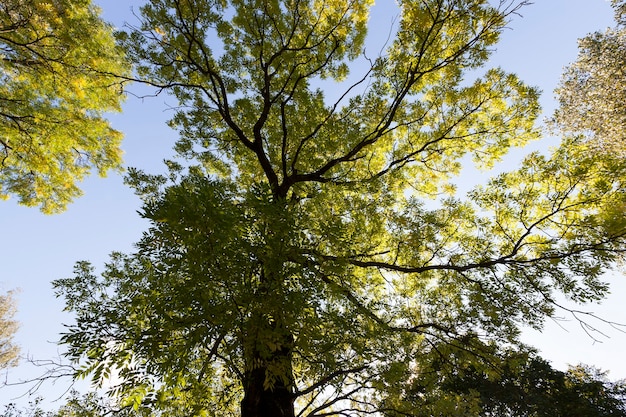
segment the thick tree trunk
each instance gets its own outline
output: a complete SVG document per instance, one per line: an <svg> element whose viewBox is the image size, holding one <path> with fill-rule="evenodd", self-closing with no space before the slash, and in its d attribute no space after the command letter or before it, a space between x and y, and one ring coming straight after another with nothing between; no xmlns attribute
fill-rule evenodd
<svg viewBox="0 0 626 417"><path fill-rule="evenodd" d="M266 367L259 367L248 373L245 389L245 394L241 406L241 417L295 417L293 396L290 387L286 386L282 380L277 381L271 389L265 389L264 385L266 374Z"/></svg>
<svg viewBox="0 0 626 417"><path fill-rule="evenodd" d="M281 293L280 289L283 284L281 267L276 267L282 263L273 258L266 263L260 262L259 288L257 292L258 304L247 322L243 332L245 370L243 383L244 397L241 403L241 417L295 417L294 402L294 380L292 364L293 362L294 336L286 325L284 309L278 301ZM274 251L280 252L280 246L289 240L285 236L282 240L275 235L282 230L272 223L268 228L268 240L275 243L268 243ZM274 265L274 268L269 268L264 265Z"/></svg>
<svg viewBox="0 0 626 417"><path fill-rule="evenodd" d="M292 355L293 347L293 336L284 328L272 320L261 319L261 332L267 332L260 339L258 333L254 332L246 356L247 368L244 382L244 397L241 404L241 417L295 417L293 390ZM259 345L260 340L273 340L279 342L273 346ZM271 383L265 384L269 374ZM276 374L277 370L282 370L281 374Z"/></svg>

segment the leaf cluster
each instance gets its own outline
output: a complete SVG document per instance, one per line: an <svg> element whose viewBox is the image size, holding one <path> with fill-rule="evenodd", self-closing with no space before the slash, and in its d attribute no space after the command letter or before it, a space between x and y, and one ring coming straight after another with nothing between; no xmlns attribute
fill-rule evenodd
<svg viewBox="0 0 626 417"><path fill-rule="evenodd" d="M116 46L112 28L101 20L98 10L87 0L74 1L6 0L0 6L0 197L17 196L21 204L40 207L44 213L61 212L71 200L81 194L77 184L93 167L101 176L111 169L119 169L121 164L121 133L113 129L104 117L104 112L119 111L123 96L120 83L116 76L128 75L129 66L121 49Z"/></svg>

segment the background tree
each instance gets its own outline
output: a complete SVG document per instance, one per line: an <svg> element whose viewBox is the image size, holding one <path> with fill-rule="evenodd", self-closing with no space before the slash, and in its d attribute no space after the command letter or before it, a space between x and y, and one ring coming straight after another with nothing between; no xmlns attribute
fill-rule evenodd
<svg viewBox="0 0 626 417"><path fill-rule="evenodd" d="M186 415L298 416L389 414L417 415L422 399L405 396L404 386L423 370L420 360L436 346L457 345L478 335L483 342L516 344L520 323L538 327L559 307L557 295L581 303L602 299L608 288L600 276L624 250L624 159L589 155L576 140L567 140L550 155L530 154L517 170L497 176L462 198L453 195L451 181L468 159L487 169L512 147L539 137L533 123L539 111L536 91L500 69L482 68L507 21L525 2L466 0L401 0L397 31L381 57L365 57L364 44L370 1L238 0L153 0L141 8L142 23L121 38L137 66L138 78L178 97L180 109L171 122L182 134L175 148L188 161L169 163L169 178L132 171L129 180L144 201L142 215L152 223L133 255L115 254L100 275L86 262L77 263L75 277L56 281L55 287L77 319L63 337L68 356L82 366L77 376L90 376L100 383L115 371L120 381L110 392L125 406L158 410L169 406ZM484 343L467 346L480 355Z"/></svg>
<svg viewBox="0 0 626 417"><path fill-rule="evenodd" d="M17 323L12 319L15 309L13 297L11 292L4 295L0 295L0 370L17 364L19 350L12 342L13 336L17 330Z"/></svg>
<svg viewBox="0 0 626 417"><path fill-rule="evenodd" d="M626 415L626 381L609 381L606 373L586 365L571 366L565 372L554 369L549 362L538 356L535 350L524 347L518 349L504 348L495 345L483 346L482 355L476 355L476 349L468 350L465 345L449 344L433 348L423 359L422 371L408 384L407 395L420 398L422 406L416 411L416 415L425 416L444 415L530 417L558 416L569 417L602 417ZM473 343L482 343L475 339Z"/></svg>
<svg viewBox="0 0 626 417"><path fill-rule="evenodd" d="M113 130L103 116L103 112L120 110L120 103L123 97L120 83L112 74L125 75L128 70L124 55L115 45L112 29L99 18L99 13L89 0L5 0L0 5L0 197L17 196L22 204L30 206L39 205L43 212L51 213L63 210L68 202L81 193L77 184L93 167L103 176L110 168L119 168L121 163L121 133Z"/></svg>
<svg viewBox="0 0 626 417"><path fill-rule="evenodd" d="M554 116L553 127L566 134L585 134L591 147L606 152L615 152L626 157L626 108L625 104L626 92L626 70L624 66L626 59L626 3L622 0L613 0L612 4L615 10L616 27L591 34L579 40L579 54L577 60L565 70L559 87L556 92L560 104Z"/></svg>

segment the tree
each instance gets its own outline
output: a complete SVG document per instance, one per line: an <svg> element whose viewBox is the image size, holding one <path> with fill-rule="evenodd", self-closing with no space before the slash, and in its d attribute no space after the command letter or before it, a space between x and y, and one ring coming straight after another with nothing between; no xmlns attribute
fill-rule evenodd
<svg viewBox="0 0 626 417"><path fill-rule="evenodd" d="M420 396L423 405L419 409L419 416L433 416L442 410L448 411L444 415L528 417L597 417L626 415L626 380L611 382L606 373L586 365L571 366L564 372L552 368L549 362L538 356L535 350L524 347L520 349L503 348L496 345L483 346L483 351L490 354L478 356L461 345L453 346L448 345L435 348L425 357L421 372L414 380L409 382L406 392L413 396ZM449 412L452 397L454 410L461 410L464 412L455 414ZM481 343L477 339L473 343Z"/></svg>
<svg viewBox="0 0 626 417"><path fill-rule="evenodd" d="M17 323L12 318L15 311L14 303L12 293L10 292L5 295L0 295L0 369L4 369L13 366L17 363L19 350L12 342L13 336L17 329Z"/></svg>
<svg viewBox="0 0 626 417"><path fill-rule="evenodd" d="M0 6L0 198L16 195L20 203L29 206L39 205L44 213L53 213L63 210L69 201L81 194L77 184L93 167L103 176L111 168L119 169L121 162L121 133L114 130L103 116L104 112L120 110L120 103L123 97L119 80L111 74L123 75L128 73L128 66L120 49L116 47L111 27L100 19L98 10L87 0L4 0Z"/></svg>
<svg viewBox="0 0 626 417"><path fill-rule="evenodd" d="M626 71L623 64L626 59L626 2L622 0L612 0L617 26L604 32L596 32L579 40L579 54L577 60L566 69L562 77L560 87L556 90L559 106L555 113L552 123L554 128L566 134L585 134L592 148L606 152L615 152L626 157L626 108L624 104L626 95Z"/></svg>
<svg viewBox="0 0 626 417"><path fill-rule="evenodd" d="M421 399L404 396L403 387L420 372L420 359L440 344L458 345L474 334L494 343L516 344L520 323L538 327L559 307L557 294L580 304L601 299L609 288L600 278L624 250L625 160L588 154L579 142L568 138L552 155L530 154L518 170L500 174L462 198L453 194L452 180L470 156L479 167L490 167L510 148L540 136L533 124L538 114L537 92L501 69L484 69L489 53L509 19L525 2L494 2L477 0L401 0L397 32L382 56L370 59L363 53L370 1L238 0L152 0L141 9L142 23L120 38L136 65L138 78L179 98L179 110L171 122L182 135L175 148L186 161L169 161L170 176L153 176L133 169L128 180L143 199L142 215L152 223L132 254L115 253L100 275L87 261L78 263L73 277L55 281L55 288L77 320L62 337L68 356L82 366L76 377L90 376L99 384L113 374L118 382L110 391L125 406L178 409L184 415L298 416L361 415L378 412L415 415Z"/></svg>

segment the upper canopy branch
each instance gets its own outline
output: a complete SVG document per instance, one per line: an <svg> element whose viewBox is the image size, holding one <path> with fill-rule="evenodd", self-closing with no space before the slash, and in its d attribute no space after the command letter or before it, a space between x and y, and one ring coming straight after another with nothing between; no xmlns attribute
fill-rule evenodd
<svg viewBox="0 0 626 417"><path fill-rule="evenodd" d="M431 63L426 62L425 58L430 52L433 43L437 42L447 21L454 18L455 9L445 9L443 2L436 11L432 11L432 22L417 47L411 46L416 49L415 55L410 58L408 63L402 62L390 63L397 66L392 70L403 79L396 87L393 94L386 99L385 109L378 115L376 120L367 120L367 125L372 127L369 132L361 131L361 138L341 154L325 161L320 167L308 171L300 167L299 157L305 143L315 137L326 123L330 122L336 111L338 101L333 105L319 124L314 126L310 134L301 139L297 148L291 159L292 174L285 173L281 187L284 194L286 189L299 182L335 182L336 178L327 174L345 163L351 163L361 158L368 148L374 150L378 142L406 123L398 116L401 111L403 117L407 117L405 109L409 103L408 98L415 95L428 77L443 71L449 66L454 66L489 36L496 32L502 27L503 17L513 13L517 8L508 9L503 15L497 15L483 24L472 37L459 46L445 50L446 56ZM460 123L479 112L486 99L460 115L457 120L453 120L439 136L428 141L402 155L397 156L388 162L387 167L374 173L365 180L381 177L392 171L394 167L400 168L413 160L413 158L444 139L453 139L446 136ZM341 96L341 100L357 85L373 74L375 78L380 76L380 68L390 64L388 57L371 66L365 77L354 84ZM422 113L414 116L413 124L420 130L419 122L431 117L437 108L431 107ZM355 117L368 118L359 108L348 108L345 114L354 114ZM478 131L472 135L481 136L488 132Z"/></svg>

